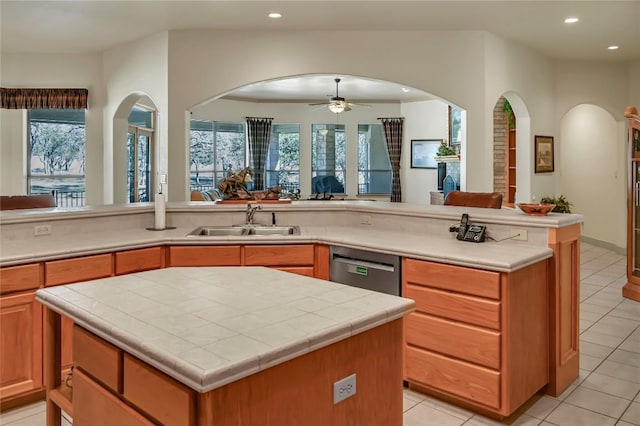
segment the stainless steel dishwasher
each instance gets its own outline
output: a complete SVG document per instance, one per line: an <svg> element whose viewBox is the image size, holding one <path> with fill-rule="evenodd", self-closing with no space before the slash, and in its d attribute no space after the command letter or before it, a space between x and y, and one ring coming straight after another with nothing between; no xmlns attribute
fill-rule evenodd
<svg viewBox="0 0 640 426"><path fill-rule="evenodd" d="M400 296L401 292L400 257L398 256L336 246L330 246L330 280L335 282L370 290Z"/></svg>

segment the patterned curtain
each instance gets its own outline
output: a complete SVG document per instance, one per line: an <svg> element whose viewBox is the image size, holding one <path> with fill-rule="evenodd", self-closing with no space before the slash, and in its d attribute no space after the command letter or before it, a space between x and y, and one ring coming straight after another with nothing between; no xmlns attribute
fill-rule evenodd
<svg viewBox="0 0 640 426"><path fill-rule="evenodd" d="M253 172L253 186L254 190L265 190L265 172L268 149L273 118L247 117L249 152L250 161Z"/></svg>
<svg viewBox="0 0 640 426"><path fill-rule="evenodd" d="M400 163L402 147L403 131L403 118L379 118L382 122L392 170L392 181L391 202L401 202L402 200L400 174Z"/></svg>
<svg viewBox="0 0 640 426"><path fill-rule="evenodd" d="M30 88L0 88L0 107L6 109L88 109L88 89L52 89Z"/></svg>

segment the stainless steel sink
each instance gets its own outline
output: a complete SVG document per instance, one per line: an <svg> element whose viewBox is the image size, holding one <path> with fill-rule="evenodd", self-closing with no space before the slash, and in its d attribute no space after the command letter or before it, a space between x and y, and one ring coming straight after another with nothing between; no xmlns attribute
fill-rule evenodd
<svg viewBox="0 0 640 426"><path fill-rule="evenodd" d="M208 236L212 237L219 236L263 236L286 235L299 235L300 231L298 226L263 226L243 225L241 226L201 226L188 233L187 236Z"/></svg>

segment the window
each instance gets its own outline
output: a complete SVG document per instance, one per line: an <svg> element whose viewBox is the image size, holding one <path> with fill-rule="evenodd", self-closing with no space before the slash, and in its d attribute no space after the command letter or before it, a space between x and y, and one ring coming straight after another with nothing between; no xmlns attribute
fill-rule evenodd
<svg viewBox="0 0 640 426"><path fill-rule="evenodd" d="M280 187L289 192L296 192L299 188L299 180L300 158L299 152L300 126L297 124L273 124L271 128L271 135L267 157L266 166L266 187Z"/></svg>
<svg viewBox="0 0 640 426"><path fill-rule="evenodd" d="M85 110L45 109L31 109L28 114L28 131L29 137L27 162L28 178L27 186L29 194L54 193L58 207L81 206L85 204Z"/></svg>
<svg viewBox="0 0 640 426"><path fill-rule="evenodd" d="M386 143L383 132L382 124L374 124L372 125L358 125L358 194L390 194L392 177L390 160Z"/></svg>
<svg viewBox="0 0 640 426"><path fill-rule="evenodd" d="M138 106L134 106L128 118L129 125L127 142L128 168L127 176L128 194L128 198L129 202L149 202L152 200L151 195L155 193L154 185L155 181L153 172L154 132L154 112Z"/></svg>
<svg viewBox="0 0 640 426"><path fill-rule="evenodd" d="M345 126L341 124L314 124L312 127L312 193L345 193L345 175L346 165L345 150L346 146L345 135Z"/></svg>
<svg viewBox="0 0 640 426"><path fill-rule="evenodd" d="M246 163L246 144L244 123L233 123L195 120L191 120L190 131L190 191L205 191L217 188L219 182L226 177L228 172L233 172L243 169Z"/></svg>

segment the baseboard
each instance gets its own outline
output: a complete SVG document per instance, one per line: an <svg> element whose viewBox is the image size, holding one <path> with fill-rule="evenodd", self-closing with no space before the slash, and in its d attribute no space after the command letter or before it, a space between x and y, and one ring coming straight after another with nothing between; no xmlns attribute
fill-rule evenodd
<svg viewBox="0 0 640 426"><path fill-rule="evenodd" d="M584 236L581 236L580 241L589 244L609 250L621 255L626 255L626 247L621 247L616 245L612 243L607 242Z"/></svg>

